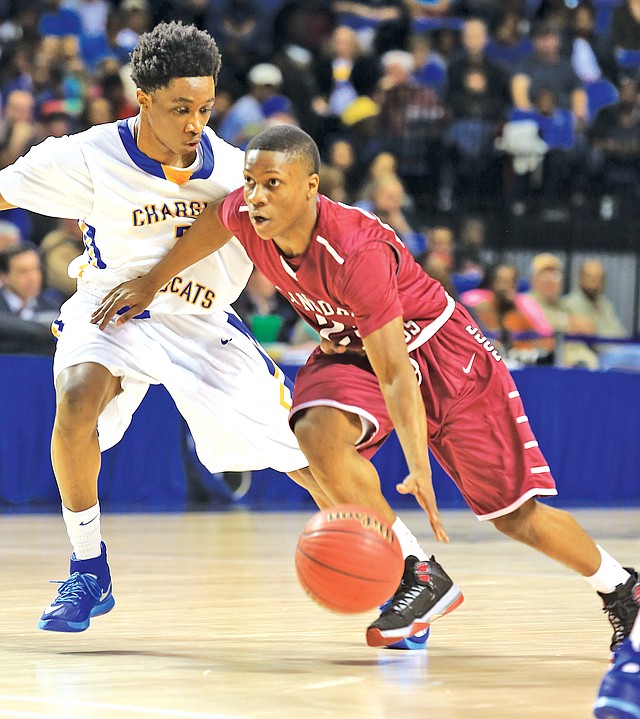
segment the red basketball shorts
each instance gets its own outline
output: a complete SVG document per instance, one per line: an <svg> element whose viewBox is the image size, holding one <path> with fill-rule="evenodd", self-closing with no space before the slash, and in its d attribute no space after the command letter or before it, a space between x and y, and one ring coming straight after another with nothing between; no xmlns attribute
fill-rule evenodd
<svg viewBox="0 0 640 719"><path fill-rule="evenodd" d="M409 355L419 381L426 411L430 449L443 468L456 483L469 506L480 520L489 520L510 513L532 497L557 494L553 478L533 433L512 377L500 356L484 338L465 309L457 305L453 315L434 336ZM372 457L393 429L377 379L366 359L354 354L326 355L317 350L299 372L295 382L291 420L293 426L296 413L312 406L333 406L359 415L370 429L357 448L366 457Z"/></svg>

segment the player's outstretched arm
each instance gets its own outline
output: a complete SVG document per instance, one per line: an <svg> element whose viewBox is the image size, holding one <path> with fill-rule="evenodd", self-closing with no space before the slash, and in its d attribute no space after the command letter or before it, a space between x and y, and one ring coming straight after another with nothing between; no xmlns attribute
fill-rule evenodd
<svg viewBox="0 0 640 719"><path fill-rule="evenodd" d="M147 274L121 284L110 291L102 300L99 306L92 314L91 321L103 330L115 316L117 324L123 324L146 309L158 291L177 274L222 247L232 236L228 229L221 223L217 211L224 198L207 206L190 228L175 244L172 248ZM117 315L123 308L128 308L121 314Z"/></svg>
<svg viewBox="0 0 640 719"><path fill-rule="evenodd" d="M369 361L378 378L388 411L397 433L409 470L409 475L395 488L402 494L412 493L427 514L435 537L439 541L449 542L449 538L441 522L432 483L432 476L428 453L427 423L424 404L414 370L410 363L404 336L403 318L397 317L365 338L363 342Z"/></svg>

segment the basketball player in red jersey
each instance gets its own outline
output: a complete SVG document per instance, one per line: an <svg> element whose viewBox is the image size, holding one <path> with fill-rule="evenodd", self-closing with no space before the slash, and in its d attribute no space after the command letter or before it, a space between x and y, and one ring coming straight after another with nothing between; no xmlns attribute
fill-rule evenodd
<svg viewBox="0 0 640 719"><path fill-rule="evenodd" d="M254 263L323 339L296 377L290 422L317 481L331 501L359 503L377 510L393 525L395 515L380 493L379 477L369 459L395 427L410 473L397 488L400 493L412 493L428 515L436 540L448 540L437 509L426 446L454 480L478 519L491 521L499 531L538 550L583 575L602 598L614 630L612 651L628 636L638 611L639 578L634 569L625 569L591 539L570 514L538 502L536 497L556 495L554 480L532 432L516 386L500 355L476 327L470 315L419 267L392 229L373 215L318 195L319 151L312 138L294 126L273 126L253 138L245 149L245 186L208 207L188 232L147 275L119 286L105 297L92 321L104 327L124 305L131 307L116 321L123 322L143 311L158 290L180 270L220 247L235 234ZM459 593L438 562L406 557L404 579L389 605L366 631L371 646L387 646L414 633L461 602Z"/></svg>

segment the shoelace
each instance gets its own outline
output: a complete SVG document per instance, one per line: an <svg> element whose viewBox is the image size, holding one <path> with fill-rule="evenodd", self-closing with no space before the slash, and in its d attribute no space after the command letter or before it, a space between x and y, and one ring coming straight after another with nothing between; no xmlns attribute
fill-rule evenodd
<svg viewBox="0 0 640 719"><path fill-rule="evenodd" d="M93 575L76 572L70 576L67 580L49 580L54 583L61 585L54 603L66 603L77 604L82 598L84 594L88 591L94 599L99 600L102 594L100 587L97 580Z"/></svg>
<svg viewBox="0 0 640 719"><path fill-rule="evenodd" d="M411 604L411 602L417 598L425 588L433 590L431 582L422 585L414 584L407 586L404 578L398 590L392 599L386 611L392 611L399 614Z"/></svg>
<svg viewBox="0 0 640 719"><path fill-rule="evenodd" d="M631 594L623 598L615 600L603 607L603 611L607 614L614 631L612 646L616 645L624 640L628 634L635 619L638 609L638 604L633 594Z"/></svg>

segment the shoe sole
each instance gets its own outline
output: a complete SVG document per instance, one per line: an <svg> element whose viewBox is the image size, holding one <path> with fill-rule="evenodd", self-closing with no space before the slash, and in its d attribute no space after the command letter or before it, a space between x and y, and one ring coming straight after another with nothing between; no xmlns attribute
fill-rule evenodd
<svg viewBox="0 0 640 719"><path fill-rule="evenodd" d="M393 644L385 645L387 649L407 651L415 651L426 650L427 643L430 631L428 627L426 630L424 630Z"/></svg>
<svg viewBox="0 0 640 719"><path fill-rule="evenodd" d="M107 613L113 609L115 605L115 598L112 596L92 609L89 618L84 622L71 622L53 618L54 619L44 620L40 619L38 623L37 628L41 630L70 633L76 633L84 631L90 626L90 618L103 615Z"/></svg>
<svg viewBox="0 0 640 719"><path fill-rule="evenodd" d="M366 640L369 647L385 647L408 638L428 628L433 621L446 615L462 604L464 598L458 586L453 584L443 597L424 615L413 621L410 625L386 630L382 630L376 627L368 627L366 634Z"/></svg>
<svg viewBox="0 0 640 719"><path fill-rule="evenodd" d="M640 719L640 706L611 697L603 697L598 699L594 706L594 716L598 719Z"/></svg>

